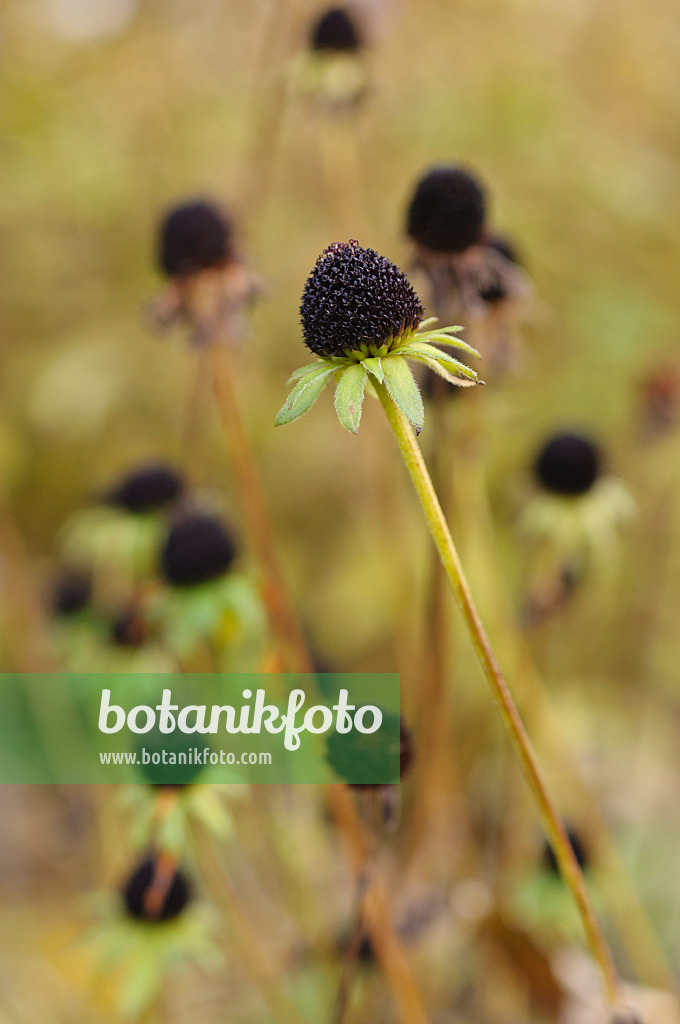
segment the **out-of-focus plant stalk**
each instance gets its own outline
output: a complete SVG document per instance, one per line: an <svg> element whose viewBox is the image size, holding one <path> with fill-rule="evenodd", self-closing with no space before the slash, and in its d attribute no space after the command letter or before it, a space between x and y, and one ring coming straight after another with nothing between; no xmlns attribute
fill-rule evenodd
<svg viewBox="0 0 680 1024"><path fill-rule="evenodd" d="M475 650L491 688L492 694L540 813L547 836L555 853L560 869L576 903L592 953L600 967L607 997L613 1008L619 1005L620 983L614 962L563 823L549 791L535 753L513 700L478 613L447 524L412 429L404 416L396 406L384 385L375 383L376 390L400 449L406 467L421 503L428 527L437 548L452 589L465 619Z"/></svg>
<svg viewBox="0 0 680 1024"><path fill-rule="evenodd" d="M234 372L229 339L217 339L211 346L210 357L212 382L220 418L229 441L247 526L265 581L267 606L270 611L273 627L283 646L284 666L295 671L308 672L313 671L298 619L293 609L278 562L267 505L249 438L243 422L234 381Z"/></svg>

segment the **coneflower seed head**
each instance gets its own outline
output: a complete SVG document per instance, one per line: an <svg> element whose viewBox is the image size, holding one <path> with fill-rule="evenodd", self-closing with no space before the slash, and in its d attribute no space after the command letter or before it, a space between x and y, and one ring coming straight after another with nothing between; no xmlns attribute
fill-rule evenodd
<svg viewBox="0 0 680 1024"><path fill-rule="evenodd" d="M601 472L601 459L599 451L593 442L582 436L570 433L563 433L555 436L547 443L538 456L534 469L535 475L540 484L549 492L565 496L576 496L586 493L594 484Z"/></svg>
<svg viewBox="0 0 680 1024"><path fill-rule="evenodd" d="M486 211L486 193L479 181L464 169L453 166L434 167L418 182L407 212L407 232L410 237L425 248L435 252L459 253L480 242L483 233Z"/></svg>
<svg viewBox="0 0 680 1024"><path fill-rule="evenodd" d="M213 515L200 512L194 512L184 516L173 524L169 532L161 553L161 564L163 573L167 581L174 586L190 586L217 579L229 570L236 556L236 545L222 522Z"/></svg>
<svg viewBox="0 0 680 1024"><path fill-rule="evenodd" d="M144 513L158 510L174 502L183 491L184 483L179 473L170 466L162 463L153 463L139 467L119 482L110 494L107 500L109 504L122 508L132 513Z"/></svg>
<svg viewBox="0 0 680 1024"><path fill-rule="evenodd" d="M219 208L208 202L199 200L185 203L169 211L162 221L158 249L158 264L163 273L170 277L184 277L223 264L232 254L232 228L226 217Z"/></svg>
<svg viewBox="0 0 680 1024"><path fill-rule="evenodd" d="M347 11L340 7L327 9L313 26L310 38L310 48L315 51L332 51L346 53L353 53L359 50L363 44L357 27Z"/></svg>
<svg viewBox="0 0 680 1024"><path fill-rule="evenodd" d="M159 923L174 919L184 910L190 899L191 893L189 882L180 870L176 870L157 907L150 908L150 894L154 884L158 868L156 860L150 857L144 860L135 870L126 882L122 892L123 903L127 913L136 920L151 923Z"/></svg>
<svg viewBox="0 0 680 1024"><path fill-rule="evenodd" d="M318 355L341 356L359 349L362 344L380 346L401 336L407 330L416 328L422 319L424 311L419 298L403 272L393 263L373 250L362 248L355 240L344 243L333 243L321 254L305 285L300 310L305 344Z"/></svg>

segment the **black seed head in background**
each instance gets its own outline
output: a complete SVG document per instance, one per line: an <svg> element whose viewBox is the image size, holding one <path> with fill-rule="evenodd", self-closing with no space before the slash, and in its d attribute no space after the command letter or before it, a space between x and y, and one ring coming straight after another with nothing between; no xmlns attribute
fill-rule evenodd
<svg viewBox="0 0 680 1024"><path fill-rule="evenodd" d="M177 869L174 874L157 909L151 910L147 902L156 877L157 863L153 858L147 858L138 866L125 884L122 893L123 904L127 913L136 920L151 923L159 923L174 919L184 910L191 897L190 885L184 874Z"/></svg>
<svg viewBox="0 0 680 1024"><path fill-rule="evenodd" d="M138 609L132 608L127 610L114 621L111 627L111 641L117 646L133 648L142 647L147 637L147 625Z"/></svg>
<svg viewBox="0 0 680 1024"><path fill-rule="evenodd" d="M520 264L516 247L506 236L493 235L485 238L484 245L488 248L494 250L510 262L514 264ZM485 288L480 291L480 298L485 302L492 305L506 298L508 294L501 275L494 268L491 273L491 281Z"/></svg>
<svg viewBox="0 0 680 1024"><path fill-rule="evenodd" d="M578 833L572 828L567 828L567 834L578 864L584 870L588 869L590 859L584 843ZM559 867L554 853L550 845L546 842L543 849L543 863L546 869L552 873L559 874Z"/></svg>
<svg viewBox="0 0 680 1024"><path fill-rule="evenodd" d="M67 617L76 614L84 609L90 601L92 594L92 584L89 576L83 573L67 571L63 573L56 581L52 595L52 609L57 616Z"/></svg>
<svg viewBox="0 0 680 1024"><path fill-rule="evenodd" d="M158 252L158 264L163 273L170 277L182 277L223 264L232 254L232 228L224 214L213 204L203 201L192 201L178 206L167 213L161 224Z"/></svg>
<svg viewBox="0 0 680 1024"><path fill-rule="evenodd" d="M321 254L305 285L300 310L305 344L318 355L341 356L348 350L357 350L362 342L382 344L403 334L406 329L417 327L423 316L422 304L403 272L387 259L371 249L364 249L355 241L332 244Z"/></svg>
<svg viewBox="0 0 680 1024"><path fill-rule="evenodd" d="M178 472L171 467L160 462L139 467L117 484L108 497L108 504L122 508L132 513L144 513L158 510L170 504L178 498L183 491L184 483Z"/></svg>
<svg viewBox="0 0 680 1024"><path fill-rule="evenodd" d="M568 433L563 433L553 437L541 451L535 463L534 472L539 483L549 492L566 496L576 496L586 493L596 481L601 471L601 459L599 451L592 441L579 435Z"/></svg>
<svg viewBox="0 0 680 1024"><path fill-rule="evenodd" d="M236 545L224 525L216 516L200 512L193 512L182 517L173 524L167 536L161 555L161 564L164 577L171 584L177 586L189 586L217 579L230 569L236 555Z"/></svg>
<svg viewBox="0 0 680 1024"><path fill-rule="evenodd" d="M310 49L317 51L331 51L349 53L357 52L362 47L362 41L357 27L347 11L340 7L327 9L313 26L310 37Z"/></svg>
<svg viewBox="0 0 680 1024"><path fill-rule="evenodd" d="M455 253L464 251L482 240L486 209L486 192L476 178L464 169L453 166L434 167L418 182L407 213L407 232L410 237L425 248L437 252Z"/></svg>

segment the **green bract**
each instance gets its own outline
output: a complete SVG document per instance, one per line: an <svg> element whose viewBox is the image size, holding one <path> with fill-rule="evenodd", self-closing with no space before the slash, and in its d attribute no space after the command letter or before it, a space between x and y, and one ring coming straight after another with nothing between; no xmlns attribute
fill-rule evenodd
<svg viewBox="0 0 680 1024"><path fill-rule="evenodd" d="M336 381L335 406L341 424L352 433L358 432L366 389L373 391L371 378L386 387L392 399L418 432L423 426L424 410L421 396L407 359L421 363L455 386L470 387L481 382L473 369L436 345L444 344L480 358L480 353L464 341L451 335L462 327L438 328L423 332L422 328L434 325L436 318L430 318L421 323L417 330L407 330L401 337L379 344L364 343L355 351L348 350L344 356L325 356L296 370L288 381L294 385L276 419L277 426L293 422L309 410L333 377Z"/></svg>

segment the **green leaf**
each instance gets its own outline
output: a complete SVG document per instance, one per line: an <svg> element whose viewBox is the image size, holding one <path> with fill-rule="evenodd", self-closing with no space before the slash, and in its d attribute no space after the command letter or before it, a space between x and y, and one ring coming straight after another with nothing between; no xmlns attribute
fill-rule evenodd
<svg viewBox="0 0 680 1024"><path fill-rule="evenodd" d="M423 320L418 326L418 332L422 332L427 328L437 323L439 318L436 316L432 316Z"/></svg>
<svg viewBox="0 0 680 1024"><path fill-rule="evenodd" d="M336 367L316 364L314 369L308 372L295 386L290 393L284 405L278 413L275 421L276 425L284 425L294 421L308 411L325 388L331 374L335 372Z"/></svg>
<svg viewBox="0 0 680 1024"><path fill-rule="evenodd" d="M466 342L459 338L452 336L437 330L416 337L417 342L430 343L434 342L456 348L469 354L481 359L482 357L480 352Z"/></svg>
<svg viewBox="0 0 680 1024"><path fill-rule="evenodd" d="M416 358L422 357L433 361L441 365L451 373L461 375L477 383L478 379L478 375L470 366L456 359L450 354L430 345L424 344L409 346L409 354Z"/></svg>
<svg viewBox="0 0 680 1024"><path fill-rule="evenodd" d="M335 394L335 406L337 414L343 426L349 431L357 434L361 418L367 372L362 363L357 363L341 371Z"/></svg>
<svg viewBox="0 0 680 1024"><path fill-rule="evenodd" d="M384 372L381 357L370 357L362 360L362 364L375 379L380 383L384 383Z"/></svg>
<svg viewBox="0 0 680 1024"><path fill-rule="evenodd" d="M393 400L397 406L412 424L418 433L421 430L424 422L424 409L421 396L410 369L404 358L400 356L394 356L384 359L383 365L385 384Z"/></svg>
<svg viewBox="0 0 680 1024"><path fill-rule="evenodd" d="M293 372L288 379L287 384L291 385L299 380L310 372L319 369L324 365L323 361L319 359L312 363L300 367Z"/></svg>
<svg viewBox="0 0 680 1024"><path fill-rule="evenodd" d="M440 363L432 359L425 355L414 355L413 358L427 367L445 380L454 385L460 387L471 387L476 385L484 383L477 380L462 378L451 373Z"/></svg>

